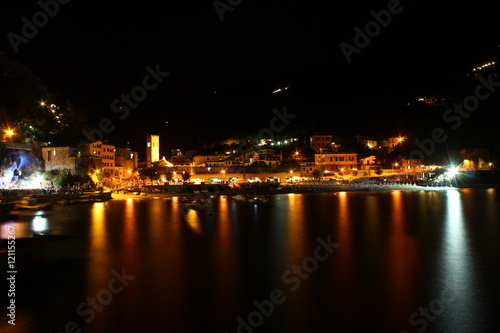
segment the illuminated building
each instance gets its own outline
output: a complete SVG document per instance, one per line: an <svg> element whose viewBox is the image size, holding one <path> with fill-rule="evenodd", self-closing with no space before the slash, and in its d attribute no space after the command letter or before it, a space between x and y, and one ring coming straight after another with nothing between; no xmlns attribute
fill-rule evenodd
<svg viewBox="0 0 500 333"><path fill-rule="evenodd" d="M300 176L305 177L311 177L313 174L314 170L318 169L319 167L318 165L317 167L314 160L306 160L301 163L300 172Z"/></svg>
<svg viewBox="0 0 500 333"><path fill-rule="evenodd" d="M373 149L377 148L378 144L378 142L371 137L357 135L356 137L355 135L356 140L359 144L363 145L371 149Z"/></svg>
<svg viewBox="0 0 500 333"><path fill-rule="evenodd" d="M113 177L120 177L119 173L115 167L115 146L104 143L101 141L97 141L92 143L82 145L82 149L89 154L89 173L95 182L100 182L99 177L97 177L97 174L102 174L102 177L108 178Z"/></svg>
<svg viewBox="0 0 500 333"><path fill-rule="evenodd" d="M366 157L365 158L359 159L360 167L361 169L368 170L376 166L376 162L377 160L375 155L371 155Z"/></svg>
<svg viewBox="0 0 500 333"><path fill-rule="evenodd" d="M88 155L84 152L79 151L75 148L67 146L61 147L42 147L42 156L44 163L45 171L50 171L57 170L63 173L67 173L75 175L85 175L88 171L88 164L89 162Z"/></svg>
<svg viewBox="0 0 500 333"><path fill-rule="evenodd" d="M187 156L183 155L172 155L170 158L171 163L174 165L188 165L192 162L191 161Z"/></svg>
<svg viewBox="0 0 500 333"><path fill-rule="evenodd" d="M402 159L401 162L401 168L403 173L409 173L422 172L422 161L419 159Z"/></svg>
<svg viewBox="0 0 500 333"><path fill-rule="evenodd" d="M337 147L337 146L332 140L332 135L314 135L310 137L310 146L316 153L325 152L335 151Z"/></svg>
<svg viewBox="0 0 500 333"><path fill-rule="evenodd" d="M491 161L490 154L488 149L481 149L478 148L474 149L463 149L459 150L459 154L462 160L462 170L471 170L486 169L491 168L490 163Z"/></svg>
<svg viewBox="0 0 500 333"><path fill-rule="evenodd" d="M153 162L159 161L160 160L159 147L159 135L152 135L148 134L147 136L146 155L146 163L147 167L151 167L153 166Z"/></svg>
<svg viewBox="0 0 500 333"><path fill-rule="evenodd" d="M358 160L357 157L358 153L325 153L323 154L315 154L315 165L322 167L326 170L331 171L337 171L357 169Z"/></svg>
<svg viewBox="0 0 500 333"><path fill-rule="evenodd" d="M217 154L215 155L197 155L193 157L194 166L209 167L223 166L225 160L227 156L223 154Z"/></svg>
<svg viewBox="0 0 500 333"><path fill-rule="evenodd" d="M399 144L404 142L407 138L405 137L401 137L401 136L399 137L394 137L388 138L386 142L384 142L390 149L394 149L395 146Z"/></svg>
<svg viewBox="0 0 500 333"><path fill-rule="evenodd" d="M131 173L137 170L138 166L138 153L133 151L128 148L116 148L115 153L115 166L120 176L124 178L128 178Z"/></svg>
<svg viewBox="0 0 500 333"><path fill-rule="evenodd" d="M276 154L276 150L274 149L260 149L262 150L257 150L256 153L253 158L253 162L263 162L270 166L278 165L282 159L282 158L281 154Z"/></svg>

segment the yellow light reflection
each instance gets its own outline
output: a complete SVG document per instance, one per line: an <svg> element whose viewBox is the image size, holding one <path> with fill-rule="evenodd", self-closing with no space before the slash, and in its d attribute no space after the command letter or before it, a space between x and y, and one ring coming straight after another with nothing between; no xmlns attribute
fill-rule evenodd
<svg viewBox="0 0 500 333"><path fill-rule="evenodd" d="M343 250L347 253L351 252L353 249L351 245L353 243L351 240L351 219L349 209L349 196L347 192L339 192L337 198L338 196L338 212L333 216L337 215L336 218L338 218L336 235L338 235L338 239L341 244ZM345 262L344 264L350 265L349 263Z"/></svg>
<svg viewBox="0 0 500 333"><path fill-rule="evenodd" d="M165 220L165 202L162 200L150 200L148 208L148 214L149 218L148 219L150 228L148 237L153 240L161 235L163 227Z"/></svg>
<svg viewBox="0 0 500 333"><path fill-rule="evenodd" d="M231 310L233 304L235 304L240 297L239 291L243 289L239 286L244 279L241 276L241 263L236 258L236 252L234 239L232 236L233 231L231 221L231 206L228 198L219 197L216 214L217 225L216 226L216 236L217 238L214 256L215 268L215 274L217 283L216 292L219 295L224 295L224 297L217 297L215 308L224 312Z"/></svg>
<svg viewBox="0 0 500 333"><path fill-rule="evenodd" d="M92 251L101 251L106 248L107 243L105 240L106 236L106 232L104 212L104 202L97 202L93 204L91 215L92 215L92 221L90 230L92 239L91 243L91 247Z"/></svg>
<svg viewBox="0 0 500 333"><path fill-rule="evenodd" d="M138 246L138 240L136 215L135 208L137 202L129 197L125 202L125 207L123 219L123 227L122 248L121 253L123 259L129 260L133 258L137 259L139 261L135 250ZM133 263L137 265L137 262Z"/></svg>
<svg viewBox="0 0 500 333"><path fill-rule="evenodd" d="M190 228L198 234L202 234L202 229L200 219L196 211L191 209L185 209L184 213L183 213L187 224Z"/></svg>
<svg viewBox="0 0 500 333"><path fill-rule="evenodd" d="M306 254L306 244L304 236L306 229L305 225L305 221L307 221L307 217L304 212L304 204L305 198L300 195L295 195L293 192L288 195L288 216L289 230L288 253L291 253L292 258L296 258L297 260L301 260Z"/></svg>
<svg viewBox="0 0 500 333"><path fill-rule="evenodd" d="M88 272L89 276L89 290L93 293L98 291L106 284L109 277L107 274L102 273L109 269L109 265L110 257L106 226L105 211L105 203L101 202L97 202L93 204L91 212L90 241L90 253L91 255Z"/></svg>
<svg viewBox="0 0 500 333"><path fill-rule="evenodd" d="M396 313L401 307L410 310L413 303L411 298L414 294L413 291L416 285L418 249L415 239L405 232L405 226L406 221L405 217L403 195L402 191L391 191L390 233L389 242L387 250L387 256L389 259L387 262L387 279L388 283L391 287L387 289L389 294L387 296L391 301L387 303L395 309L391 310Z"/></svg>
<svg viewBox="0 0 500 333"><path fill-rule="evenodd" d="M357 260L356 246L355 233L353 232L350 208L349 196L354 193L341 192L337 192L335 205L332 205L332 223L336 228L332 233L333 241L340 244L340 248L334 252L332 260L330 260L333 275L338 276L338 280L345 285L342 289L349 294L355 295L358 291L354 289L354 283L351 282L359 278L355 267ZM344 317L348 320L354 320L355 316L354 312L346 312ZM330 286L331 290L336 290L336 286ZM330 262L326 260L326 265Z"/></svg>
<svg viewBox="0 0 500 333"><path fill-rule="evenodd" d="M338 193L339 209L339 225L344 226L346 226L349 222L349 221L348 200L346 192L340 192Z"/></svg>

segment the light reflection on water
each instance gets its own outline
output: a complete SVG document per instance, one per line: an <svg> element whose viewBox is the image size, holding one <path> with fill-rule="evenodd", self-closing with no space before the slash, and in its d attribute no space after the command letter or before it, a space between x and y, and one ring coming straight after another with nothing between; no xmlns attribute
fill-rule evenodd
<svg viewBox="0 0 500 333"><path fill-rule="evenodd" d="M9 222L24 233L58 230L85 233L89 243L89 256L84 263L75 264L86 273L85 283L52 293L75 292L93 297L108 284L113 268L137 276L93 322L82 326L83 332L190 331L236 332L239 315L243 318L256 309L252 302L265 300L274 288L285 291L286 299L256 332L321 332L328 331L415 332L419 326L410 325L409 316L439 298L444 288L450 288L458 297L427 327L427 332L467 329L485 332L479 325L492 320L494 312L485 308L485 297L491 297L487 304L494 304L498 294L485 295L484 290L494 288L482 274L500 275L498 264L486 271L477 257L490 253L500 253L498 203L498 190L449 190L441 192L406 192L402 191L361 193L291 194L274 196L269 203L258 205L232 202L229 198L214 198L213 214L191 210L181 214L180 197L165 199L118 200L73 207L70 214L49 216L26 221ZM329 237L341 246L302 282L299 289L292 292L282 274L312 255L319 238ZM30 332L62 330L63 322L54 325L43 319L28 316L20 319ZM2 223L0 230L4 239L8 223ZM482 249L471 245L480 243L483 238L487 240ZM56 306L73 308L77 305L63 303ZM476 310L474 317L468 311L472 306ZM35 279L32 297L37 295Z"/></svg>
<svg viewBox="0 0 500 333"><path fill-rule="evenodd" d="M38 216L34 216L32 222L32 228L33 232L39 233L43 233L48 231L48 222L46 217L40 216L36 215Z"/></svg>
<svg viewBox="0 0 500 333"><path fill-rule="evenodd" d="M481 316L472 315L478 309L482 309L484 317L488 316L488 310L481 299L476 273L478 267L474 267L475 255L470 245L470 225L478 223L475 219L467 221L464 211L474 206L474 198L469 197L471 189L460 190L448 190L445 195L445 207L444 222L442 237L442 250L440 254L441 271L437 273L440 277L437 284L439 288L435 293L435 298L430 301L435 303L433 314L442 317L437 326L442 328L446 328L452 331L475 331L482 320Z"/></svg>

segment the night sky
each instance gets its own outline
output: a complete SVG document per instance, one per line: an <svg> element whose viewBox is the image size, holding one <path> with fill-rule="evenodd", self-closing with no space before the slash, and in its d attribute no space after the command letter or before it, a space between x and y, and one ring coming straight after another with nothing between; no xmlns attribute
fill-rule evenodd
<svg viewBox="0 0 500 333"><path fill-rule="evenodd" d="M100 3L74 0L59 6L58 13L51 18L28 43L20 45L16 55L6 35L10 32L21 34L23 15L32 21L32 16L41 9L37 1L3 2L0 6L2 41L0 50L31 68L48 86L50 90L68 98L85 109L90 115L89 122L95 125L103 118L110 118L117 128L107 137L119 146L130 140L132 145L143 144L145 132L161 134L163 141L173 145L189 145L215 138L240 135L268 126L274 107L281 109L285 104L289 112L299 115L286 130L292 132L331 120L340 127L356 126L370 136L385 126L390 129L400 112L399 106L419 96L444 91L466 75L469 70L495 57L499 44L496 14L490 2L449 2L445 4L428 1L401 1L398 14L391 15L391 20L348 64L339 46L342 41L354 45L355 25L363 29L373 18L369 11L386 9L391 1L312 3L293 1L242 1L230 11L223 12L224 20L220 20L212 1L126 2ZM111 109L112 102L142 82L148 66L155 68L158 64L161 70L171 74L122 120ZM273 90L285 86L291 87L284 93L272 94Z"/></svg>

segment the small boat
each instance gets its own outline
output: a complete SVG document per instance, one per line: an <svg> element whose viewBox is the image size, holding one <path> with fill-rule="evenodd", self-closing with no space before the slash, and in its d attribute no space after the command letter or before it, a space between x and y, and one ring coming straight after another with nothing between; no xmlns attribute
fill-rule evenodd
<svg viewBox="0 0 500 333"><path fill-rule="evenodd" d="M13 210L7 213L7 217L10 219L15 219L30 218L36 216L45 216L53 214L54 213L50 210L27 210L29 209L24 210L20 209L22 210Z"/></svg>
<svg viewBox="0 0 500 333"><path fill-rule="evenodd" d="M258 196L253 196L248 199L249 202L254 203L265 203L269 201L269 197L264 195L256 195Z"/></svg>
<svg viewBox="0 0 500 333"><path fill-rule="evenodd" d="M236 194L238 195L231 196L231 199L236 202L248 202L249 200L247 196L248 195L242 194Z"/></svg>
<svg viewBox="0 0 500 333"><path fill-rule="evenodd" d="M35 204L34 205L19 203L15 203L13 209L14 210L27 210L34 211L47 210L51 210L55 207L53 205L49 203L45 203Z"/></svg>
<svg viewBox="0 0 500 333"><path fill-rule="evenodd" d="M185 197L182 201L182 206L187 209L189 209L200 210L208 207L208 202L206 199L195 197Z"/></svg>
<svg viewBox="0 0 500 333"><path fill-rule="evenodd" d="M36 198L30 197L23 197L22 199L15 202L12 209L15 211L18 210L43 211L46 210L51 210L54 208L53 204L46 202L39 202Z"/></svg>
<svg viewBox="0 0 500 333"><path fill-rule="evenodd" d="M269 201L269 196L265 195L259 195L241 194L237 194L239 195L232 196L231 199L236 202L240 202L259 203L264 203Z"/></svg>

